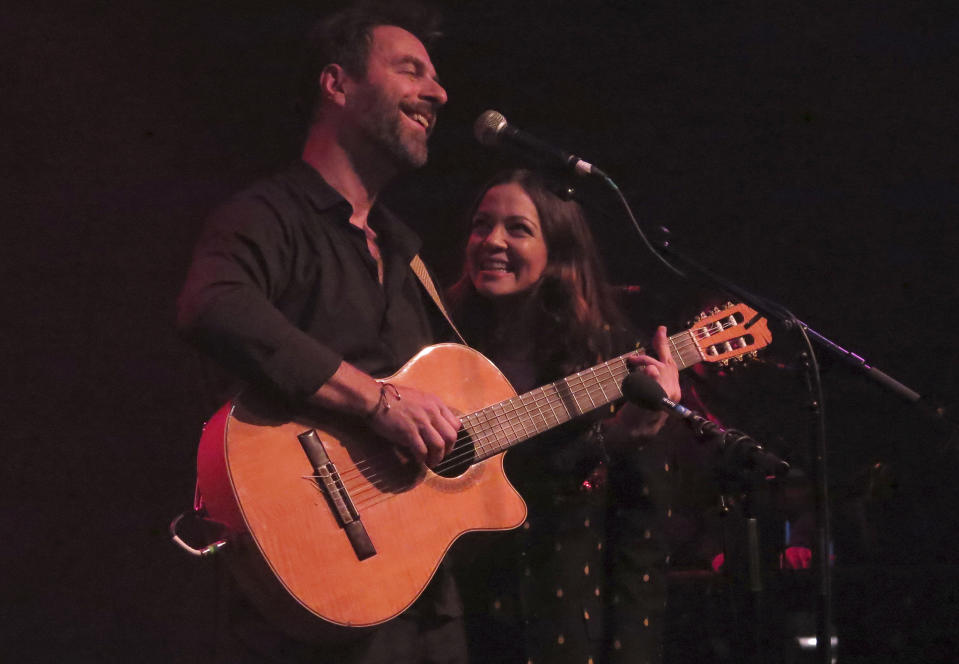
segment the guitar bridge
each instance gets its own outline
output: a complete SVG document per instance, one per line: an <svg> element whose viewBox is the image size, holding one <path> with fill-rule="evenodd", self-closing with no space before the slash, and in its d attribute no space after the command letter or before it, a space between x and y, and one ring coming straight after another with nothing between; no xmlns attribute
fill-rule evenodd
<svg viewBox="0 0 959 664"><path fill-rule="evenodd" d="M297 435L298 439L314 470L314 481L326 497L334 514L347 536L359 560L364 560L376 554L376 550L372 543L346 488L343 484L335 465L329 457L314 428Z"/></svg>

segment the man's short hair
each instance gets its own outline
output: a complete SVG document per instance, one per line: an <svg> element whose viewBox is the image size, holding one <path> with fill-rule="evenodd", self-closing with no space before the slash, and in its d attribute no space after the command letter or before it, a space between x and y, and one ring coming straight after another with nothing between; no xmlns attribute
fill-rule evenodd
<svg viewBox="0 0 959 664"><path fill-rule="evenodd" d="M365 76L372 40L373 28L386 25L400 27L417 37L427 49L439 37L440 15L436 10L415 0L361 0L324 18L314 25L308 35L305 47L303 68L297 90L296 109L308 121L313 118L319 101L319 75L328 64L339 64L353 77Z"/></svg>

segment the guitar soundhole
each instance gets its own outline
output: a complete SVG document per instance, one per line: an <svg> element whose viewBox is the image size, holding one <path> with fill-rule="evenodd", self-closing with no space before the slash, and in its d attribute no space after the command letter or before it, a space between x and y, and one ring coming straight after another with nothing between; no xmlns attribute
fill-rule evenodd
<svg viewBox="0 0 959 664"><path fill-rule="evenodd" d="M476 460L476 456L472 439L462 428L460 431L460 438L451 451L432 471L443 477L450 478L458 477L466 472Z"/></svg>

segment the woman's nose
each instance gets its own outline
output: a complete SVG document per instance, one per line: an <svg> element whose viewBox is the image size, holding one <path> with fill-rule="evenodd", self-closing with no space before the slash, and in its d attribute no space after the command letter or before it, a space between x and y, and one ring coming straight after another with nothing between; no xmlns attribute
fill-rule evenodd
<svg viewBox="0 0 959 664"><path fill-rule="evenodd" d="M506 236L505 229L500 225L496 225L488 232L484 239L484 244L485 244L497 247L506 247Z"/></svg>

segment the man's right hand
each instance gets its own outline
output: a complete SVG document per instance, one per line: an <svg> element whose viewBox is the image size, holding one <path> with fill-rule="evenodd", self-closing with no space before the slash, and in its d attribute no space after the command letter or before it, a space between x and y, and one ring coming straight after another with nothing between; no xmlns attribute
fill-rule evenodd
<svg viewBox="0 0 959 664"><path fill-rule="evenodd" d="M461 422L437 396L406 386L395 386L378 381L346 362L342 362L335 373L313 395L313 402L322 407L362 416L368 416L371 428L382 437L407 450L416 459L432 467L439 463L455 444Z"/></svg>
<svg viewBox="0 0 959 664"><path fill-rule="evenodd" d="M440 462L452 449L456 441L461 422L437 396L406 386L394 386L390 384L383 387L383 403L378 406L370 420L371 427L379 435L408 450L413 457L431 467Z"/></svg>

